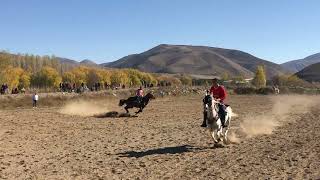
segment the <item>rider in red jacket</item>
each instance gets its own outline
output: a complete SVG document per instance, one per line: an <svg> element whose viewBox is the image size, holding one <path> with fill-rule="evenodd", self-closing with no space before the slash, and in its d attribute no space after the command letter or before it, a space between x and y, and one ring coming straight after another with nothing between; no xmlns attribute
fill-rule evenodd
<svg viewBox="0 0 320 180"><path fill-rule="evenodd" d="M218 101L223 104L225 99L226 99L227 95L226 91L223 86L219 85L216 79L214 79L213 82L213 84L210 90L210 94Z"/></svg>
<svg viewBox="0 0 320 180"><path fill-rule="evenodd" d="M225 120L226 110L225 112L226 106L225 107L224 102L227 96L227 92L226 92L225 88L218 83L218 79L216 78L215 77L212 81L212 87L210 89L210 93L215 99L215 100L220 102L218 106L219 106L219 113L218 111L220 118L223 128L225 125ZM206 123L205 118L201 126L201 127L205 127L207 126Z"/></svg>

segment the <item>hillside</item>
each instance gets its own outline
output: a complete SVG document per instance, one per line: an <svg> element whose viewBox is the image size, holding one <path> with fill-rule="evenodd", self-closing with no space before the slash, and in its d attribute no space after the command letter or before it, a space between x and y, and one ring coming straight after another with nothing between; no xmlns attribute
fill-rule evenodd
<svg viewBox="0 0 320 180"><path fill-rule="evenodd" d="M320 53L316 53L318 54L314 54L303 59L295 60L291 61L281 64L282 67L293 72L297 72L305 68L310 65L320 62Z"/></svg>
<svg viewBox="0 0 320 180"><path fill-rule="evenodd" d="M315 63L317 64L313 64L305 68L297 73L295 74L300 78L310 82L320 82L320 63Z"/></svg>
<svg viewBox="0 0 320 180"><path fill-rule="evenodd" d="M235 50L202 46L170 45L162 44L140 54L135 54L127 56L111 63L105 64L106 67L119 68L135 68L146 72L163 73L181 73L205 75L220 75L224 73L227 73L232 76L237 76L241 75L245 77L252 77L258 65L264 65L266 68L267 77L269 77L286 72L280 65L260 59L250 54L241 51Z"/></svg>

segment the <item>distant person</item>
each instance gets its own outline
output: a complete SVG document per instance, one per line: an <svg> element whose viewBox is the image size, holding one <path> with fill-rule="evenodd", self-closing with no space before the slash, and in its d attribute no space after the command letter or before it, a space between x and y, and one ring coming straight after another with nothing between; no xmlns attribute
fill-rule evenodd
<svg viewBox="0 0 320 180"><path fill-rule="evenodd" d="M137 101L140 103L141 102L144 95L144 92L142 86L140 86L138 90L137 88L136 95Z"/></svg>
<svg viewBox="0 0 320 180"><path fill-rule="evenodd" d="M218 79L216 78L215 77L212 81L212 86L209 91L211 95L212 95L215 100L219 102L218 106L219 108L219 116L223 127L225 127L225 120L226 110L225 112L226 106L225 107L224 102L227 96L227 92L223 86L218 83ZM200 127L207 127L205 119Z"/></svg>
<svg viewBox="0 0 320 180"><path fill-rule="evenodd" d="M21 92L21 93L25 94L26 91L24 87L20 90Z"/></svg>
<svg viewBox="0 0 320 180"><path fill-rule="evenodd" d="M39 97L37 93L34 93L33 97L32 95L33 104L33 108L36 108L37 107L37 103L39 99Z"/></svg>

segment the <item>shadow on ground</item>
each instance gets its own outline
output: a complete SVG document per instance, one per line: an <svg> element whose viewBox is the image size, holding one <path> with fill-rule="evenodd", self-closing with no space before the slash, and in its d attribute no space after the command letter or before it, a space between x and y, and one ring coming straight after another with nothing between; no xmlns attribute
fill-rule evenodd
<svg viewBox="0 0 320 180"><path fill-rule="evenodd" d="M128 113L120 113L116 111L109 111L111 112L106 112L108 113L94 115L94 117L99 118L117 118L128 117L126 118L133 117L139 117L136 115L132 115Z"/></svg>
<svg viewBox="0 0 320 180"><path fill-rule="evenodd" d="M208 149L222 148L220 147L214 147L216 146L210 147L197 147L189 145L181 145L183 146L166 147L162 148L152 149L144 151L129 151L117 154L118 155L121 157L130 157L140 158L146 156L153 155L172 154L180 154L188 152L199 152Z"/></svg>

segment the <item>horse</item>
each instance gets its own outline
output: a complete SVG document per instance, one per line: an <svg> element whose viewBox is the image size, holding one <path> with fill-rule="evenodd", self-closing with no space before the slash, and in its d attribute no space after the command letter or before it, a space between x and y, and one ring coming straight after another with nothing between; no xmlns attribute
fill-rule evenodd
<svg viewBox="0 0 320 180"><path fill-rule="evenodd" d="M279 90L278 86L273 86L273 90L275 94L280 94L280 90Z"/></svg>
<svg viewBox="0 0 320 180"><path fill-rule="evenodd" d="M119 106L123 106L125 104L127 105L124 108L128 114L129 112L128 108L129 109L134 107L139 108L139 111L135 112L137 114L143 111L143 110L147 105L151 99L155 99L154 94L153 96L150 92L143 97L142 98L140 102L138 102L137 97L130 97L127 99L121 99L119 102Z"/></svg>
<svg viewBox="0 0 320 180"><path fill-rule="evenodd" d="M222 125L221 120L219 114L219 103L221 102L216 101L210 94L206 93L204 100L203 98L204 118L205 118L207 123L207 127L215 144L219 143L221 140L224 144L228 144L228 131L230 127L231 118L233 113L232 112L232 108L228 105L226 105L225 125L223 128Z"/></svg>

